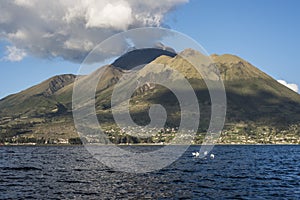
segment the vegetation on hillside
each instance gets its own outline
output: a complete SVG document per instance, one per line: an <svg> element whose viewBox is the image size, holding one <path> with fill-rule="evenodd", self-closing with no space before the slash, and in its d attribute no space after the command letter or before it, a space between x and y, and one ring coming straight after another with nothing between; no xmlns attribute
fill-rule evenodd
<svg viewBox="0 0 300 200"><path fill-rule="evenodd" d="M227 103L227 113L225 126L220 138L215 142L222 143L300 143L300 95L287 88L239 57L227 54L225 55L212 55L213 62L218 68L226 89ZM68 74L54 77L28 89L0 100L0 143L73 144L80 144L79 136L74 126L72 115L72 95L73 87L76 76ZM146 138L134 137L121 130L115 123L111 111L111 96L115 85L130 67L120 68L135 56L135 50L128 57L124 56L116 61L119 67L108 65L101 68L89 75L78 77L78 82L84 83L103 73L103 76L97 87L96 96L96 110L98 119L109 141L113 143L168 143L176 135L176 129L180 124L180 107L175 95L165 87L150 83L145 84L135 91L130 101L130 113L133 121L140 125L147 125L150 121L148 113L150 106L154 104L160 104L164 106L167 112L167 119L164 129L153 130L153 136ZM145 77L158 75L174 83L179 78L170 72L174 68L186 77L193 88L198 99L201 115L198 131L193 143L201 143L205 136L211 116L211 102L208 90L204 81L190 63L186 62L180 55L199 56L192 50L188 49L177 55L171 54L158 54L148 61L140 73L146 70L151 74L145 73ZM151 69L151 64L163 64L166 68L162 71L157 72ZM142 53L147 57L147 50L139 50L138 54ZM91 138L83 138L90 142Z"/></svg>

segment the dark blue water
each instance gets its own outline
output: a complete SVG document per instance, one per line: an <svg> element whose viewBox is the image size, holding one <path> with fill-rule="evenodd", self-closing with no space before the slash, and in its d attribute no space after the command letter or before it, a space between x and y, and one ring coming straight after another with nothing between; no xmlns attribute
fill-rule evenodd
<svg viewBox="0 0 300 200"><path fill-rule="evenodd" d="M133 174L117 172L106 167L91 157L83 147L0 147L0 199L123 199L202 199L300 199L300 145L296 146L216 146L213 150L216 159L195 159L191 157L191 152L199 149L199 147L192 147L178 160L170 166L159 171L145 174ZM137 148L154 148L150 146Z"/></svg>

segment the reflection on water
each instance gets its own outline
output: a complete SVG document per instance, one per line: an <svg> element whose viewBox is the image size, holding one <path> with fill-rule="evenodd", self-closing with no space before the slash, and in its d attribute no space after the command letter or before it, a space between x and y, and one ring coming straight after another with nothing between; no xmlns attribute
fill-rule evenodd
<svg viewBox="0 0 300 200"><path fill-rule="evenodd" d="M192 152L199 150L196 146L190 147L182 157L171 165L159 171L143 174L137 174L118 172L103 165L95 159L82 147L20 147L0 147L0 199L16 199L20 198L39 199L63 199L67 198L76 199L108 199L131 198L136 199L147 198L166 199L173 198L202 199L211 198L222 199L226 198L230 199L237 198L256 199L261 198L300 199L300 146L216 146L211 153L215 154L215 159L196 159L192 157ZM137 146L142 151L148 151L158 147L146 146Z"/></svg>

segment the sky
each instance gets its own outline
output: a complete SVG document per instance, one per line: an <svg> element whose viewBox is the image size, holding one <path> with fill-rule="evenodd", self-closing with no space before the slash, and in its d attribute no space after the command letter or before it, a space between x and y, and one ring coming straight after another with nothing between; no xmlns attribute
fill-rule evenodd
<svg viewBox="0 0 300 200"><path fill-rule="evenodd" d="M134 28L145 27L166 27L184 33L198 42L210 54L223 54L228 53L237 55L251 63L277 80L295 90L300 86L300 60L298 56L300 44L300 1L296 0L168 0L161 1L153 0L142 1L136 0L59 0L55 1L37 0L1 0L0 6L0 98L18 92L43 81L57 74L77 73L81 62L88 53L99 43L114 34Z"/></svg>

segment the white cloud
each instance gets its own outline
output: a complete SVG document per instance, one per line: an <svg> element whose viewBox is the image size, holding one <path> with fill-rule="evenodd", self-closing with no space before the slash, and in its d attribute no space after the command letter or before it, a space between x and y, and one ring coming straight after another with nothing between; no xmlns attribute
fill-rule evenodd
<svg viewBox="0 0 300 200"><path fill-rule="evenodd" d="M92 50L93 47L93 43L87 40L82 41L78 40L70 39L72 40L66 40L68 41L64 42L64 47L67 49L80 50L80 49L88 51Z"/></svg>
<svg viewBox="0 0 300 200"><path fill-rule="evenodd" d="M113 3L115 4L107 3L100 11L96 8L92 7L88 7L86 14L86 22L87 20L86 27L89 28L94 28L92 27L101 28L101 27L108 28L114 28L118 30L126 30L128 27L133 21L132 10L130 6L127 2L123 1L122 1L117 2Z"/></svg>
<svg viewBox="0 0 300 200"><path fill-rule="evenodd" d="M19 49L14 46L7 46L6 49L6 56L2 59L4 60L13 62L20 61L27 55L25 51L21 49Z"/></svg>
<svg viewBox="0 0 300 200"><path fill-rule="evenodd" d="M23 49L29 54L35 56L44 58L59 57L76 62L80 62L95 45L112 35L118 32L134 28L152 26L164 26L164 16L179 5L188 2L188 0L124 0L58 0L54 1L40 0L2 0L0 8L1 17L0 20L0 38L5 39L18 49Z"/></svg>
<svg viewBox="0 0 300 200"><path fill-rule="evenodd" d="M8 34L8 39L13 40L22 40L26 39L26 34L25 32L21 30L17 30L17 32L13 33L8 33L7 36Z"/></svg>
<svg viewBox="0 0 300 200"><path fill-rule="evenodd" d="M278 82L292 90L298 93L299 92L299 88L297 84L289 83L285 82L287 81L282 80L278 80Z"/></svg>
<svg viewBox="0 0 300 200"><path fill-rule="evenodd" d="M17 5L27 7L32 7L34 5L35 1L33 0L14 0L14 3Z"/></svg>

